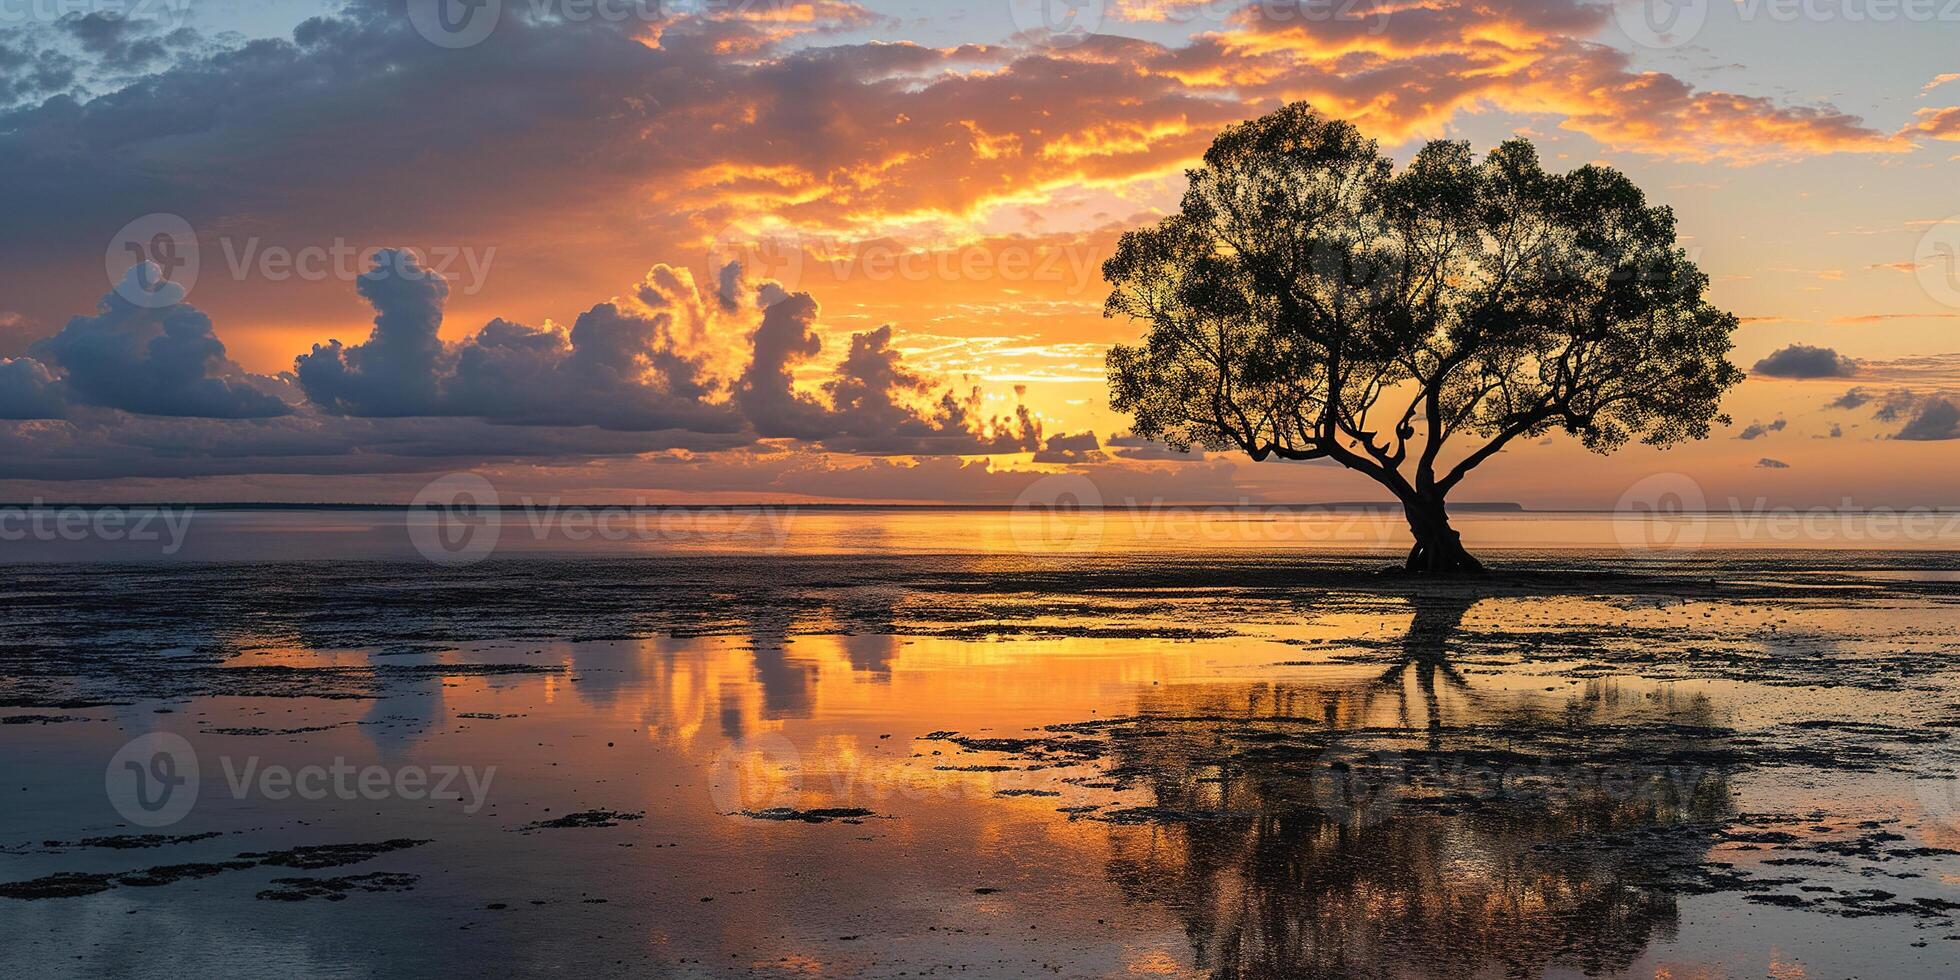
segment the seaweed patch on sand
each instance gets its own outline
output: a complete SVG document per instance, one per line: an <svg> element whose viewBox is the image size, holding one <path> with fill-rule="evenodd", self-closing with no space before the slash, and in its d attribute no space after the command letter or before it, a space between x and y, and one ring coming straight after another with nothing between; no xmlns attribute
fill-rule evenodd
<svg viewBox="0 0 1960 980"><path fill-rule="evenodd" d="M264 866L316 870L360 863L388 853L427 844L427 840L399 838L376 842L301 846L278 851L241 853L233 860L171 864L131 871L102 873L61 872L30 880L0 883L0 897L24 900L77 897L103 892L118 886L155 887ZM192 840L212 835L188 835Z"/></svg>
<svg viewBox="0 0 1960 980"><path fill-rule="evenodd" d="M879 816L871 810L855 807L836 807L801 809L789 807L777 807L758 810L739 810L740 815L752 819L777 822L827 823L835 821L847 824L861 824L864 819Z"/></svg>
<svg viewBox="0 0 1960 980"><path fill-rule="evenodd" d="M618 826L623 822L639 821L645 817L644 811L620 811L596 809L570 813L557 817L529 823L514 829L525 833L548 829L609 828Z"/></svg>
<svg viewBox="0 0 1960 980"><path fill-rule="evenodd" d="M260 900L296 902L317 898L335 902L345 900L350 894L400 892L411 891L419 880L418 875L390 872L375 872L365 874L337 877L293 877L272 879L272 888L258 892L256 898Z"/></svg>

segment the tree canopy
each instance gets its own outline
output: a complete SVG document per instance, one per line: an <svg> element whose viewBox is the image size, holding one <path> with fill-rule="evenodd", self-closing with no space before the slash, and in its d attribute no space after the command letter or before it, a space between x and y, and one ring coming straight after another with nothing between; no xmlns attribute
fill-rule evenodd
<svg viewBox="0 0 1960 980"><path fill-rule="evenodd" d="M1478 160L1464 141L1430 141L1401 172L1353 126L1298 103L1221 132L1190 179L1178 212L1152 227L1127 232L1102 270L1112 287L1104 315L1132 317L1148 325L1141 344L1114 346L1106 356L1112 406L1133 417L1133 432L1181 450L1239 451L1255 459L1332 460L1374 478L1402 502L1416 540L1408 561L1411 571L1478 569L1448 525L1443 500L1468 474L1514 440L1561 429L1603 454L1636 440L1659 447L1708 436L1723 393L1743 376L1726 358L1738 319L1705 301L1708 279L1677 244L1674 217L1613 168L1589 164L1562 175L1543 170L1531 142L1511 139Z"/></svg>

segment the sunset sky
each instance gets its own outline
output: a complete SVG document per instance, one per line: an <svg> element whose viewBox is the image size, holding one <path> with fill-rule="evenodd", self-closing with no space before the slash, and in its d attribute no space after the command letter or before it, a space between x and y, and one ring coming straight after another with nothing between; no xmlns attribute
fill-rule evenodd
<svg viewBox="0 0 1960 980"><path fill-rule="evenodd" d="M1743 319L1733 360L1751 375L1724 403L1735 425L1663 454L1640 446L1600 459L1564 437L1513 447L1465 482L1458 499L1609 509L1632 483L1661 470L1688 474L1716 505L1960 505L1960 5L1944 0L1685 1L1657 6L1557 0L1501 2L1105 0L1068 9L1061 1L487 0L481 39L444 31L414 1L19 0L0 11L0 499L404 501L435 474L475 469L510 491L601 499L1011 502L1039 473L1088 473L1108 500L1283 501L1382 499L1370 482L1334 466L1178 456L1131 439L1106 400L1102 353L1143 326L1103 317L1100 266L1119 234L1174 211L1189 167L1220 128L1300 99L1356 123L1401 162L1429 138L1467 139L1479 153L1517 133L1535 141L1549 169L1610 163L1676 212L1683 243L1713 280L1712 301ZM170 285L147 293L124 274L161 233ZM360 280L378 251L395 269L442 274Z"/></svg>

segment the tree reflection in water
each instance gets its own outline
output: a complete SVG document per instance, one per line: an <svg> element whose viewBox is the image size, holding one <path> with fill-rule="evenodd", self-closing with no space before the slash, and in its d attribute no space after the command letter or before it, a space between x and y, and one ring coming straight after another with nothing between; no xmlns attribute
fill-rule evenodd
<svg viewBox="0 0 1960 980"><path fill-rule="evenodd" d="M1133 900L1168 904L1183 918L1198 966L1219 977L1412 977L1529 976L1557 967L1593 973L1626 968L1652 940L1673 933L1679 893L1705 886L1702 859L1730 806L1728 782L1737 760L1708 700L1629 695L1596 680L1570 700L1475 694L1447 658L1449 640L1476 597L1420 596L1397 662L1372 682L1344 687L1302 684L1168 689L1146 702L1141 718L1078 729L1107 740L1106 759L1120 784L1145 788L1154 805L1105 811L1096 818L1133 825L1114 830L1108 873Z"/></svg>

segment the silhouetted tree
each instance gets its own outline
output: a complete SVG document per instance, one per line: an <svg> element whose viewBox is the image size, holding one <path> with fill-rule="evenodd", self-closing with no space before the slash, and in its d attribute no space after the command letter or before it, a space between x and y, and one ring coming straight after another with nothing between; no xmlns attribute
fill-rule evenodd
<svg viewBox="0 0 1960 980"><path fill-rule="evenodd" d="M1562 175L1544 172L1529 141L1515 138L1475 161L1466 142L1430 141L1401 173L1352 126L1297 104L1221 132L1190 180L1179 211L1154 227L1127 232L1102 271L1113 287L1104 311L1148 322L1141 345L1113 347L1106 360L1113 407L1134 417L1134 432L1180 449L1240 450L1254 459L1332 460L1376 479L1401 501L1415 539L1406 567L1423 573L1481 570L1448 523L1444 500L1471 470L1515 440L1563 428L1596 452L1608 453L1634 438L1658 447L1708 435L1722 393L1743 377L1725 358L1738 319L1703 300L1708 279L1676 244L1674 218L1616 170L1592 164Z"/></svg>

